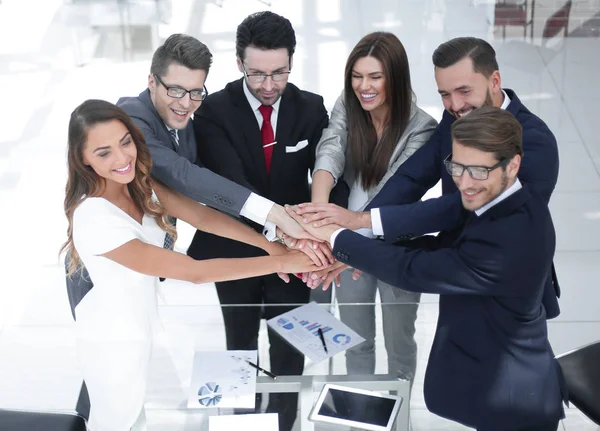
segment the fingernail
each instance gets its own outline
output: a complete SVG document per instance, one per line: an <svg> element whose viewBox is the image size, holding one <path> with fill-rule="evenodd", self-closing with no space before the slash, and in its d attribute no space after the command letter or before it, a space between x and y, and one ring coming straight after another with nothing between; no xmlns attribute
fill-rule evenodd
<svg viewBox="0 0 600 431"><path fill-rule="evenodd" d="M306 218L304 218L301 220L305 223L309 222L308 221L308 219Z"/></svg>
<svg viewBox="0 0 600 431"><path fill-rule="evenodd" d="M318 278L317 274L312 274L311 277L311 279L316 280Z"/></svg>
<svg viewBox="0 0 600 431"><path fill-rule="evenodd" d="M301 249L303 246L303 244L299 244L298 248Z"/></svg>
<svg viewBox="0 0 600 431"><path fill-rule="evenodd" d="M316 249L318 248L318 244L313 244L313 249L317 250Z"/></svg>

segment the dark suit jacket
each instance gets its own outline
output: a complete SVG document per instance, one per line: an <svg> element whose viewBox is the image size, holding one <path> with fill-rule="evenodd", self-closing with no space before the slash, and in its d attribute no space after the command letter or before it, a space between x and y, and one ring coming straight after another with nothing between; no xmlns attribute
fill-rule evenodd
<svg viewBox="0 0 600 431"><path fill-rule="evenodd" d="M242 79L230 83L222 90L209 96L197 111L193 122L198 142L199 160L209 169L279 204L294 204L310 201L308 173L314 166L316 146L323 130L328 124L328 116L321 96L301 90L289 82L280 101L276 131L276 144L273 149L270 175L267 175L260 130L255 116L244 93ZM220 257L239 257L254 256L260 253L256 248L202 232L197 232L187 254L197 259ZM308 145L299 151L287 152L303 140L308 140Z"/></svg>
<svg viewBox="0 0 600 431"><path fill-rule="evenodd" d="M150 97L150 93L147 88L137 97L124 97L119 99L117 103L131 118L143 133L152 157L152 175L165 184L180 193L194 200L201 202L218 210L238 217L241 210L250 194L249 190L206 169L195 164L197 160L197 149L194 131L191 122L182 130L178 130L179 145L175 144L163 121L154 107Z"/></svg>
<svg viewBox="0 0 600 431"><path fill-rule="evenodd" d="M365 209L379 208L386 241L393 242L428 233L452 228L462 216L462 207L455 183L445 169L443 161L452 151L451 127L456 118L445 111L442 118L430 140L406 161ZM523 146L524 154L518 176L523 185L527 186L531 192L539 195L544 202L548 203L557 181L559 168L558 152L556 139L545 123L526 108L512 90L504 89L511 100L507 108L521 124L523 129ZM548 275L547 288L544 299L548 318L556 317L560 312L557 297L561 296L559 285L552 267ZM419 201L427 191L441 179L443 197L412 205L406 205Z"/></svg>
<svg viewBox="0 0 600 431"><path fill-rule="evenodd" d="M410 291L440 294L438 323L425 377L425 400L429 409L439 415L481 430L513 430L556 422L563 416L562 403L564 396L562 377L547 337L547 323L542 300L547 274L551 266L555 248L555 232L546 202L535 194L530 194L526 186L468 223L460 232L440 236L432 242L430 237L425 249L419 247L420 239L416 239L415 248L399 247L381 241L371 240L347 230L340 233L335 241L334 254L336 258L391 284Z"/></svg>

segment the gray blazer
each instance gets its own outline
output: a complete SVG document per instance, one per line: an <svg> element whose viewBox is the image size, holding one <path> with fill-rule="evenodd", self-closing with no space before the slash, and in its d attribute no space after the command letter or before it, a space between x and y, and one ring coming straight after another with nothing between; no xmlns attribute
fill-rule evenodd
<svg viewBox="0 0 600 431"><path fill-rule="evenodd" d="M351 189L356 180L347 143L347 118L343 93L338 98L333 108L328 127L324 129L316 150L316 161L313 173L320 169L330 172L336 181L341 177L346 181ZM367 191L368 199L364 207L373 199L402 163L427 142L437 126L437 121L412 102L410 118L405 131L400 138L389 162L388 171L377 185Z"/></svg>
<svg viewBox="0 0 600 431"><path fill-rule="evenodd" d="M179 146L174 143L165 125L152 103L148 89L144 89L138 97L128 97L120 98L117 103L131 118L134 123L141 129L152 157L152 175L178 192L192 199L203 203L220 211L239 217L241 211L251 192L247 189L198 165L197 154L197 145L193 126L190 120L185 129L179 130Z"/></svg>

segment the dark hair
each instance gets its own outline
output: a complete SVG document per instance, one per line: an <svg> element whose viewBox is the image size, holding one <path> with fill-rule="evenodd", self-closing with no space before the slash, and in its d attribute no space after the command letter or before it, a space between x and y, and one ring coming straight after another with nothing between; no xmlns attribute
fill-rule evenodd
<svg viewBox="0 0 600 431"><path fill-rule="evenodd" d="M455 64L468 56L472 60L474 72L483 74L487 79L491 76L493 72L499 70L494 48L485 40L473 37L458 37L441 44L434 52L432 56L432 60L435 67L442 68L446 68Z"/></svg>
<svg viewBox="0 0 600 431"><path fill-rule="evenodd" d="M405 130L410 118L412 98L413 97L408 60L405 49L400 41L394 34L385 32L374 32L365 36L359 41L350 54L345 67L344 98L348 120L348 143L351 153L351 158L356 175L360 175L363 188L368 189L376 185L383 177L388 169L388 164L398 142ZM352 71L357 60L368 56L372 56L381 62L386 83L385 88L386 102L390 108L385 123L383 132L379 142L370 114L361 107L352 87Z"/></svg>
<svg viewBox="0 0 600 431"><path fill-rule="evenodd" d="M173 34L167 38L163 45L156 49L153 56L150 70L151 74L161 77L167 74L169 66L174 62L193 70L204 70L208 74L212 61L212 54L206 45L195 38L191 36L183 34Z"/></svg>
<svg viewBox="0 0 600 431"><path fill-rule="evenodd" d="M269 11L262 11L250 15L237 27L236 38L236 56L243 60L245 59L245 49L251 45L258 48L268 50L286 48L288 52L288 56L292 57L294 53L296 44L296 39L294 30L289 20L281 16Z"/></svg>
<svg viewBox="0 0 600 431"><path fill-rule="evenodd" d="M484 152L494 153L496 159L499 161L506 159L512 159L516 154L523 156L522 139L522 126L514 116L509 112L500 108L488 106L485 106L472 111L468 116L460 118L452 124L451 133L453 139L462 145L474 148Z"/></svg>
<svg viewBox="0 0 600 431"><path fill-rule="evenodd" d="M98 124L116 120L120 121L128 130L136 147L137 154L134 180L127 185L130 194L134 204L144 212L154 218L160 227L176 238L176 232L168 221L167 215L163 207L152 199L151 172L151 156L142 132L135 125L129 117L120 107L103 100L87 100L80 105L72 112L69 124L67 157L68 165L68 178L65 191L64 210L68 221L67 240L61 248L60 252L67 251L70 257L69 274L81 267L80 258L73 244L73 215L75 210L87 197L98 196L103 192L105 183L95 172L92 167L85 165L83 154L90 128Z"/></svg>

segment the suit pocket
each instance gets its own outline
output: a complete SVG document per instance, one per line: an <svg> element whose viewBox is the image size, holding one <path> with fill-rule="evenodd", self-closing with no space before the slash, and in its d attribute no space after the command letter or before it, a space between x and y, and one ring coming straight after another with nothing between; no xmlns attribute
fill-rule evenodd
<svg viewBox="0 0 600 431"><path fill-rule="evenodd" d="M299 142L294 146L286 146L286 153L292 153L297 152L307 147L309 143L308 140L303 140Z"/></svg>

